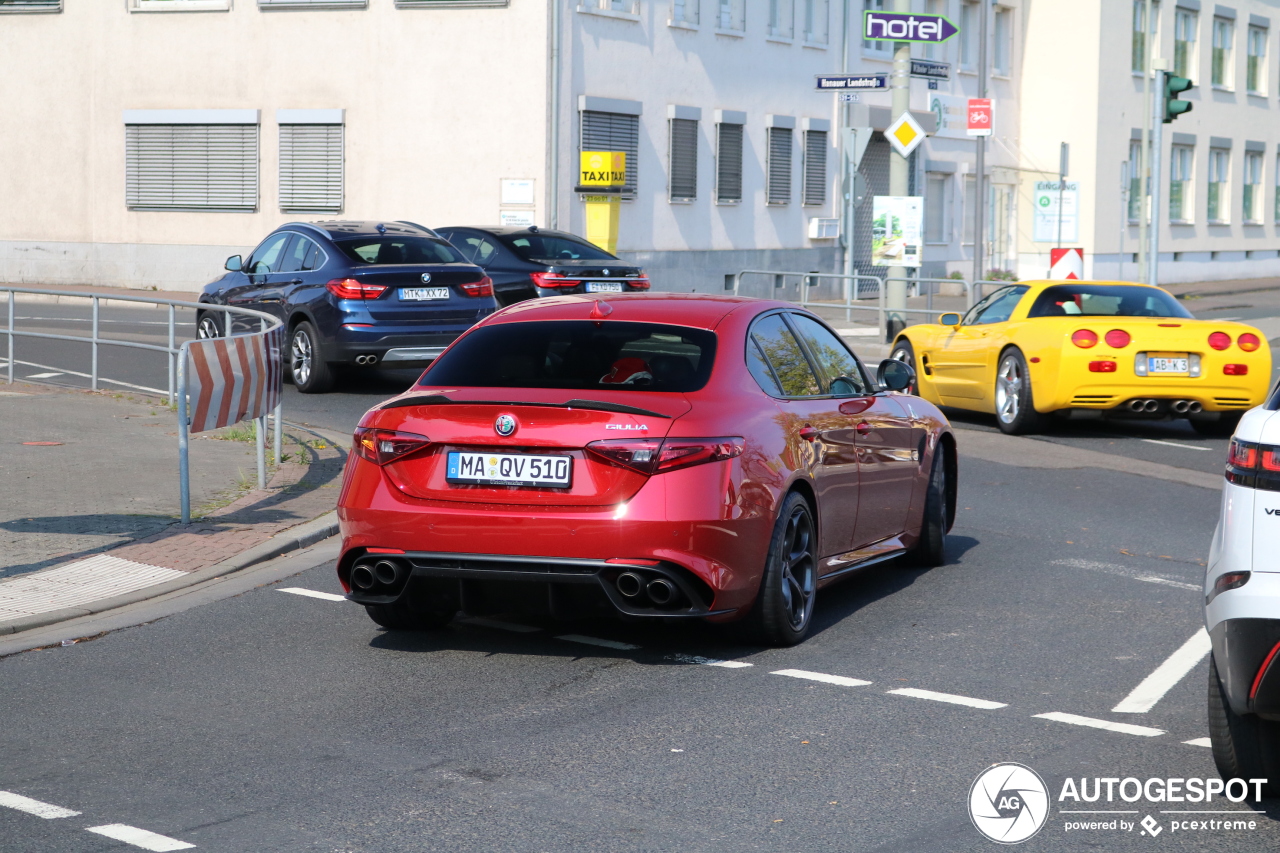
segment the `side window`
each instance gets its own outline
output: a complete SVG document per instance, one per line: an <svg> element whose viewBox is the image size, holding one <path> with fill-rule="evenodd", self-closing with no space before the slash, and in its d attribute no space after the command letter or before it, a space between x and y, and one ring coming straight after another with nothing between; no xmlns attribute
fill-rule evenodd
<svg viewBox="0 0 1280 853"><path fill-rule="evenodd" d="M783 396L792 397L819 396L822 392L819 383L798 341L785 324L780 314L773 314L762 319L753 326L752 335L777 378Z"/></svg>
<svg viewBox="0 0 1280 853"><path fill-rule="evenodd" d="M753 338L748 338L746 348L746 358L749 371L763 390L772 396L779 397L784 396L759 346Z"/></svg>
<svg viewBox="0 0 1280 853"><path fill-rule="evenodd" d="M323 262L323 258L317 244L308 241L310 246L304 258L302 269L308 271L317 269Z"/></svg>
<svg viewBox="0 0 1280 853"><path fill-rule="evenodd" d="M252 255L248 267L248 271L253 274L264 274L278 271L280 263L280 258L287 242L292 235L286 232L269 237Z"/></svg>
<svg viewBox="0 0 1280 853"><path fill-rule="evenodd" d="M1011 315L1024 294L1029 288L1024 285L1002 288L994 292L982 300L970 310L964 319L964 325L980 325L1007 321Z"/></svg>
<svg viewBox="0 0 1280 853"><path fill-rule="evenodd" d="M838 336L812 318L798 314L791 314L789 318L807 344L819 367L823 387L826 393L838 396L864 396L870 393L864 376L856 359ZM843 380L836 384L837 379Z"/></svg>
<svg viewBox="0 0 1280 853"><path fill-rule="evenodd" d="M474 258L473 262L483 267L487 267L491 263L497 258L498 250L497 246L489 239L483 236L469 239L469 243L474 240L475 246Z"/></svg>
<svg viewBox="0 0 1280 853"><path fill-rule="evenodd" d="M293 240L286 248L279 272L295 272L305 269L305 258L313 244L307 239L296 235Z"/></svg>

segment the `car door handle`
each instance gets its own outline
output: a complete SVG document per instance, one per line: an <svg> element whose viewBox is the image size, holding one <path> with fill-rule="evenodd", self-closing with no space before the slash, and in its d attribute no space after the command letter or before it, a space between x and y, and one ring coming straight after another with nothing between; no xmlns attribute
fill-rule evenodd
<svg viewBox="0 0 1280 853"><path fill-rule="evenodd" d="M870 433L873 427L866 421L862 421L857 426L857 431L859 435L866 435Z"/></svg>
<svg viewBox="0 0 1280 853"><path fill-rule="evenodd" d="M799 430L799 436L806 441L814 441L821 435L819 430L810 426L805 426Z"/></svg>
<svg viewBox="0 0 1280 853"><path fill-rule="evenodd" d="M294 279L287 282L285 284L295 285L302 284L304 280L300 279Z"/></svg>

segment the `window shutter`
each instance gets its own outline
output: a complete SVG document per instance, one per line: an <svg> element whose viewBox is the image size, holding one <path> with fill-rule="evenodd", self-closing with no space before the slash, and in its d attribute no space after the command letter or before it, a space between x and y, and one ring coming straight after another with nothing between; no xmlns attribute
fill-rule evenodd
<svg viewBox="0 0 1280 853"><path fill-rule="evenodd" d="M258 0L259 8L309 8L313 9L346 8L367 8L367 0Z"/></svg>
<svg viewBox="0 0 1280 853"><path fill-rule="evenodd" d="M824 205L826 200L827 178L827 131L810 130L805 132L803 205Z"/></svg>
<svg viewBox="0 0 1280 853"><path fill-rule="evenodd" d="M721 122L718 126L717 155L717 201L721 203L733 203L742 201L743 141L743 125Z"/></svg>
<svg viewBox="0 0 1280 853"><path fill-rule="evenodd" d="M670 174L669 197L671 201L691 201L697 198L697 162L698 120L671 118L670 123L670 145L669 160Z"/></svg>
<svg viewBox="0 0 1280 853"><path fill-rule="evenodd" d="M639 116L584 110L581 114L581 151L622 151L626 153L626 182L623 188L622 198L635 198L638 175L637 162L638 154Z"/></svg>
<svg viewBox="0 0 1280 853"><path fill-rule="evenodd" d="M288 212L339 212L343 209L344 169L344 126L337 124L280 124L279 181L280 210Z"/></svg>
<svg viewBox="0 0 1280 853"><path fill-rule="evenodd" d="M0 0L0 13L15 12L62 12L62 0Z"/></svg>
<svg viewBox="0 0 1280 853"><path fill-rule="evenodd" d="M767 205L782 205L789 204L791 199L792 147L792 132L791 128L772 127L768 129L767 170Z"/></svg>
<svg viewBox="0 0 1280 853"><path fill-rule="evenodd" d="M258 125L126 124L126 201L128 207L136 209L210 209L236 211L253 211L257 209L258 187Z"/></svg>

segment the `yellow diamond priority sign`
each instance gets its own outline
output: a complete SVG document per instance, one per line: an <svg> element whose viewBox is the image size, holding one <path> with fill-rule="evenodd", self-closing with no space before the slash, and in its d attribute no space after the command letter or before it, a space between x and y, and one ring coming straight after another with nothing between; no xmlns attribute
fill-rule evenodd
<svg viewBox="0 0 1280 853"><path fill-rule="evenodd" d="M905 112L885 130L885 136L898 154L904 158L908 157L923 141L926 137L926 132L913 117L910 112Z"/></svg>

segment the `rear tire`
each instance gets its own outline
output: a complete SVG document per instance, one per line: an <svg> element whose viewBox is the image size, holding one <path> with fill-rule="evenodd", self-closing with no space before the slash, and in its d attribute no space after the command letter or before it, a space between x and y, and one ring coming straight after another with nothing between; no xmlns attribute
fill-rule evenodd
<svg viewBox="0 0 1280 853"><path fill-rule="evenodd" d="M298 392L306 394L328 392L334 386L334 372L326 361L314 326L309 321L302 321L293 331L290 342L290 363L289 374Z"/></svg>
<svg viewBox="0 0 1280 853"><path fill-rule="evenodd" d="M223 327L218 316L212 313L199 312L197 315L196 323L197 327L197 339L203 340L223 337Z"/></svg>
<svg viewBox="0 0 1280 853"><path fill-rule="evenodd" d="M928 486L919 540L906 555L909 565L926 567L937 567L945 564L945 540L949 519L946 457L947 451L945 444L939 444L935 452Z"/></svg>
<svg viewBox="0 0 1280 853"><path fill-rule="evenodd" d="M1002 432L1014 435L1039 432L1043 424L1042 416L1035 409L1033 400L1028 367L1025 357L1018 348L1010 348L1001 354L996 376L995 401L997 424Z"/></svg>
<svg viewBox="0 0 1280 853"><path fill-rule="evenodd" d="M908 339L900 338L894 345L889 358L910 365L917 377L904 392L919 397L919 384L920 368L916 361L913 345Z"/></svg>
<svg viewBox="0 0 1280 853"><path fill-rule="evenodd" d="M1280 796L1280 723L1264 720L1252 715L1240 716L1231 709L1219 677L1215 657L1211 654L1208 683L1208 721L1213 758L1218 771L1224 781L1234 778L1267 778L1270 782L1262 787L1263 796L1272 798Z"/></svg>
<svg viewBox="0 0 1280 853"><path fill-rule="evenodd" d="M456 614L456 610L420 610L411 607L401 601L386 605L365 605L365 609L372 620L379 625L389 630L410 631L439 629L448 624Z"/></svg>
<svg viewBox="0 0 1280 853"><path fill-rule="evenodd" d="M1216 419L1190 419L1191 427L1200 435L1208 437L1229 437L1234 434L1236 428L1242 416L1240 412L1221 412Z"/></svg>
<svg viewBox="0 0 1280 853"><path fill-rule="evenodd" d="M771 539L760 589L751 617L752 632L759 641L769 646L791 646L800 643L807 635L811 625L817 582L816 528L808 503L799 493L791 492L784 501Z"/></svg>

